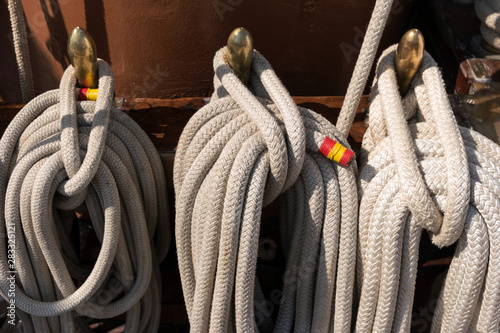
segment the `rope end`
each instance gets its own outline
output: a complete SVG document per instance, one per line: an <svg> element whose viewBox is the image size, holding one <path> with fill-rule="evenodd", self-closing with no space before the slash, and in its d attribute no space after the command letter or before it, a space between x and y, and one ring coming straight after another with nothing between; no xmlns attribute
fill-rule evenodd
<svg viewBox="0 0 500 333"><path fill-rule="evenodd" d="M326 136L322 144L321 143L320 151L325 157L338 163L344 167L348 167L354 158L355 154L352 150L348 149L341 144L332 139Z"/></svg>
<svg viewBox="0 0 500 333"><path fill-rule="evenodd" d="M98 89L82 88L77 88L77 100L80 101L88 101L86 100L92 101L97 101Z"/></svg>

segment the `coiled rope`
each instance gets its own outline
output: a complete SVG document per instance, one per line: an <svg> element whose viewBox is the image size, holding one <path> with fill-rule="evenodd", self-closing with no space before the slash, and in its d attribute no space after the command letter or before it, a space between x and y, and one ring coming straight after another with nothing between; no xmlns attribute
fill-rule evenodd
<svg viewBox="0 0 500 333"><path fill-rule="evenodd" d="M346 140L335 127L319 115L309 110L297 107L264 57L255 50L250 83L252 92L242 84L223 60L227 48L217 51L214 61L215 75L215 91L209 104L198 111L190 120L180 138L174 164L174 183L176 194L176 242L184 295L192 332L223 332L234 329L239 332L253 332L258 330L254 315L254 300L260 289L255 276L262 208L277 198L279 194L285 192L282 209L286 214L280 217L283 244L289 244L286 248L287 263L282 300L274 330L278 332L290 332L293 326L297 332L338 330L345 331L350 327L356 239L357 206L355 176L355 166L342 167L318 153L327 136L348 147Z"/></svg>
<svg viewBox="0 0 500 333"><path fill-rule="evenodd" d="M451 245L458 240L456 252L445 280L433 319L431 332L498 332L500 320L500 173L500 147L478 133L456 124L437 65L427 53L407 95L402 100L399 94L394 63L396 45L384 52L379 62L369 111L368 128L363 140L359 179L359 192L360 196L358 266L360 297L356 323L356 332L409 332L418 260L419 239L424 228L428 231L434 244L440 247Z"/></svg>
<svg viewBox="0 0 500 333"><path fill-rule="evenodd" d="M126 329L130 332L153 332L159 327L161 283L158 263L166 256L169 245L168 211L163 167L157 152L148 137L133 120L114 107L113 95L114 81L111 69L104 61L98 59L99 93L96 101L76 102L75 79L72 65L65 71L58 90L49 91L35 98L24 107L11 122L0 141L0 231L0 288L3 299L15 302L17 316L21 317L24 332L74 332L75 323L84 332L91 331L81 317L110 318L126 312ZM97 260L93 267L87 267L80 262L79 250L71 243L70 234L76 211L88 211L101 246ZM14 296L8 292L12 289L9 271L16 271Z"/></svg>
<svg viewBox="0 0 500 333"><path fill-rule="evenodd" d="M477 15L482 22L480 28L481 34L486 42L492 46L496 49L500 51L500 2L497 0L476 0L475 5L475 10Z"/></svg>
<svg viewBox="0 0 500 333"><path fill-rule="evenodd" d="M377 0L337 124L337 129L311 110L297 108L263 57L255 52L251 85L255 96L240 82L223 61L224 49L218 52L214 61L215 74L214 81L215 91L211 101L191 119L180 138L174 166L174 184L176 192L176 242L183 290L192 332L219 332L224 331L253 332L258 330L254 317L254 298L263 297L255 273L261 208L287 189L281 200L280 232L287 263L279 312L274 332L306 332L349 331L351 327L353 280L357 228L354 178L356 167L346 169L327 161L318 154L326 135L344 144L352 122L392 5L392 0ZM304 153L302 134L305 129L306 149Z"/></svg>

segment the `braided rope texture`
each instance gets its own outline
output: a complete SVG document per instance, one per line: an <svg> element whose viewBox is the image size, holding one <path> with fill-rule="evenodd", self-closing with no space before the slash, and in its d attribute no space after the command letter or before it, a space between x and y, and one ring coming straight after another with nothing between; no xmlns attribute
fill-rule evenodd
<svg viewBox="0 0 500 333"><path fill-rule="evenodd" d="M496 49L500 51L500 2L497 0L476 0L475 5L475 10L477 15L482 22L480 28L481 34L486 41L487 42Z"/></svg>
<svg viewBox="0 0 500 333"><path fill-rule="evenodd" d="M309 110L297 107L264 57L255 50L249 87L243 85L223 60L228 49L224 48L218 51L214 59L214 79L215 91L209 103L195 114L184 129L179 141L174 164L174 183L176 195L176 245L184 296L192 332L254 332L265 329L256 322L253 304L264 297L255 276L262 208L282 194L280 224L282 242L287 260L283 292L278 315L274 328L274 332L313 332L346 331L350 329L357 225L356 164L345 168L321 155L320 148L326 136L349 148L345 138L335 127L319 115Z"/></svg>
<svg viewBox="0 0 500 333"><path fill-rule="evenodd" d="M159 263L166 255L169 245L168 211L164 170L158 153L149 138L133 120L114 107L113 94L114 81L111 69L104 61L98 59L99 91L97 101L76 102L76 80L72 66L65 71L59 89L42 94L27 104L11 122L0 141L0 281L1 296L6 300L11 287L7 272L15 270L15 296L16 314L22 319L20 324L25 332L75 332L75 324L82 332L90 332L82 316L94 318L110 318L126 312L126 329L131 332L153 332L159 328L161 285ZM94 267L81 264L79 251L71 241L70 235L75 219L75 212L88 212L101 247ZM10 266L11 252L7 253L7 244L12 250L11 244L15 245L15 268Z"/></svg>
<svg viewBox="0 0 500 333"><path fill-rule="evenodd" d="M19 0L8 0L8 6L13 36L13 41L19 73L20 82L23 100L26 103L35 97L34 88L28 44L27 33L24 18L24 13L21 1Z"/></svg>
<svg viewBox="0 0 500 333"><path fill-rule="evenodd" d="M375 4L360 51L346 94L344 103L341 109L336 126L343 135L347 137L352 124L371 70L382 35L392 6L393 0L377 0Z"/></svg>
<svg viewBox="0 0 500 333"><path fill-rule="evenodd" d="M394 63L397 44L384 51L378 64L376 77L372 90L372 97L360 160L359 189L358 262L357 269L359 300L356 322L356 332L409 332L418 261L419 240L424 229L428 231L434 244L440 247L449 246L457 242L455 254L445 280L432 322L431 332L500 332L500 162L500 147L480 134L456 124L437 65L427 53L407 95L402 100L399 94Z"/></svg>

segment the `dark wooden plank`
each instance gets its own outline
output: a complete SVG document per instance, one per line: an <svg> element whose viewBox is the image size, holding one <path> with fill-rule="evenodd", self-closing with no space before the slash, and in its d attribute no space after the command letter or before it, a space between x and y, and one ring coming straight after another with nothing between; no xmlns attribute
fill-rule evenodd
<svg viewBox="0 0 500 333"><path fill-rule="evenodd" d="M174 152L179 138L185 125L193 114L208 102L208 98L196 97L194 98L168 99L156 99L140 98L127 100L117 99L117 105L140 125L149 136L157 148L161 152ZM318 97L294 97L295 102L299 105L313 110L319 113L333 123L335 123L344 99L342 96L322 96ZM363 96L349 139L354 148L359 148L364 130L362 123L362 113L368 105L368 96ZM3 133L6 127L18 111L22 108L23 104L5 104L0 106L0 133Z"/></svg>
<svg viewBox="0 0 500 333"><path fill-rule="evenodd" d="M164 153L174 153L179 138L185 125L194 113L208 102L208 98L198 97L192 98L166 99L158 99L140 98L127 100L117 99L117 105L141 126L151 139L158 151ZM335 124L344 100L343 96L301 96L293 98L298 105L312 110L322 115L331 122ZM362 96L348 139L355 152L359 150L365 129L363 122L363 113L369 105L369 96ZM0 104L0 135L18 111L22 108L24 104ZM463 126L470 126L467 117L461 107L459 97L455 95L450 95L450 100L458 121Z"/></svg>
<svg viewBox="0 0 500 333"><path fill-rule="evenodd" d="M132 99L124 103L123 110L129 114L148 134L159 151L168 152L174 151L179 137L184 127L189 119L197 110L207 103L208 99L204 98L187 98L176 100L169 100L147 99L142 98L140 99ZM314 110L322 115L331 122L335 123L343 103L344 97L340 96L327 96L325 97L294 97L295 102L300 106ZM362 113L368 106L368 97L363 95L355 120L349 140L354 148L359 148L362 137L364 133L364 128L362 124Z"/></svg>

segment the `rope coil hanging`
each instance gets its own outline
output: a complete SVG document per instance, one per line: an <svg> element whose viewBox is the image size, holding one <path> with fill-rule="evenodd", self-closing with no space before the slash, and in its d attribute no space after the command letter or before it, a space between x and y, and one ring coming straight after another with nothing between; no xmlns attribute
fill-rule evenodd
<svg viewBox="0 0 500 333"><path fill-rule="evenodd" d="M475 0L475 10L478 17L481 21L480 31L482 36L487 43L499 52L500 52L500 3L496 0Z"/></svg>
<svg viewBox="0 0 500 333"><path fill-rule="evenodd" d="M161 280L158 264L166 255L169 245L168 211L164 172L160 158L149 138L133 120L114 107L113 95L114 81L111 69L104 61L98 59L99 94L96 101L76 102L76 81L72 65L65 71L59 89L47 92L30 101L11 122L0 141L0 229L7 232L9 243L15 241L15 269L9 266L6 239L0 236L0 288L2 297L6 300L10 286L6 272L15 270L15 297L16 313L22 320L22 326L25 332L74 332L76 324L81 331L90 332L88 326L81 317L108 318L127 312L126 329L131 332L152 332L158 328L160 317ZM70 241L70 233L76 211L88 211L101 246L98 259L92 268L80 263L79 252Z"/></svg>
<svg viewBox="0 0 500 333"><path fill-rule="evenodd" d="M498 332L500 320L500 196L500 147L478 133L456 124L437 65L428 54L424 55L423 62L408 94L402 100L399 94L394 63L396 45L385 51L379 61L369 112L368 128L363 140L359 179L359 234L357 271L360 295L355 331L362 332L410 331L412 306L417 272L419 240L423 230L427 229L434 244L440 247L448 246L458 241L456 252L445 280L433 319L431 332L467 332L471 331Z"/></svg>
<svg viewBox="0 0 500 333"><path fill-rule="evenodd" d="M357 201L355 178L355 166L343 167L327 159L320 151L325 139L330 138L349 148L344 136L321 116L309 110L297 107L264 57L255 50L249 88L245 87L223 60L227 47L217 51L214 60L214 81L215 91L209 104L201 109L190 119L179 140L174 166L174 183L176 194L176 244L184 296L192 332L223 332L234 329L239 332L253 332L258 330L254 315L254 297L262 292L255 276L262 208L284 193L281 207L286 216L280 216L283 244L289 244L286 248L287 266L284 278L283 296L274 330L278 332L290 332L293 326L297 332L338 330L345 331L350 327L356 239ZM328 143L321 149L327 154Z"/></svg>

